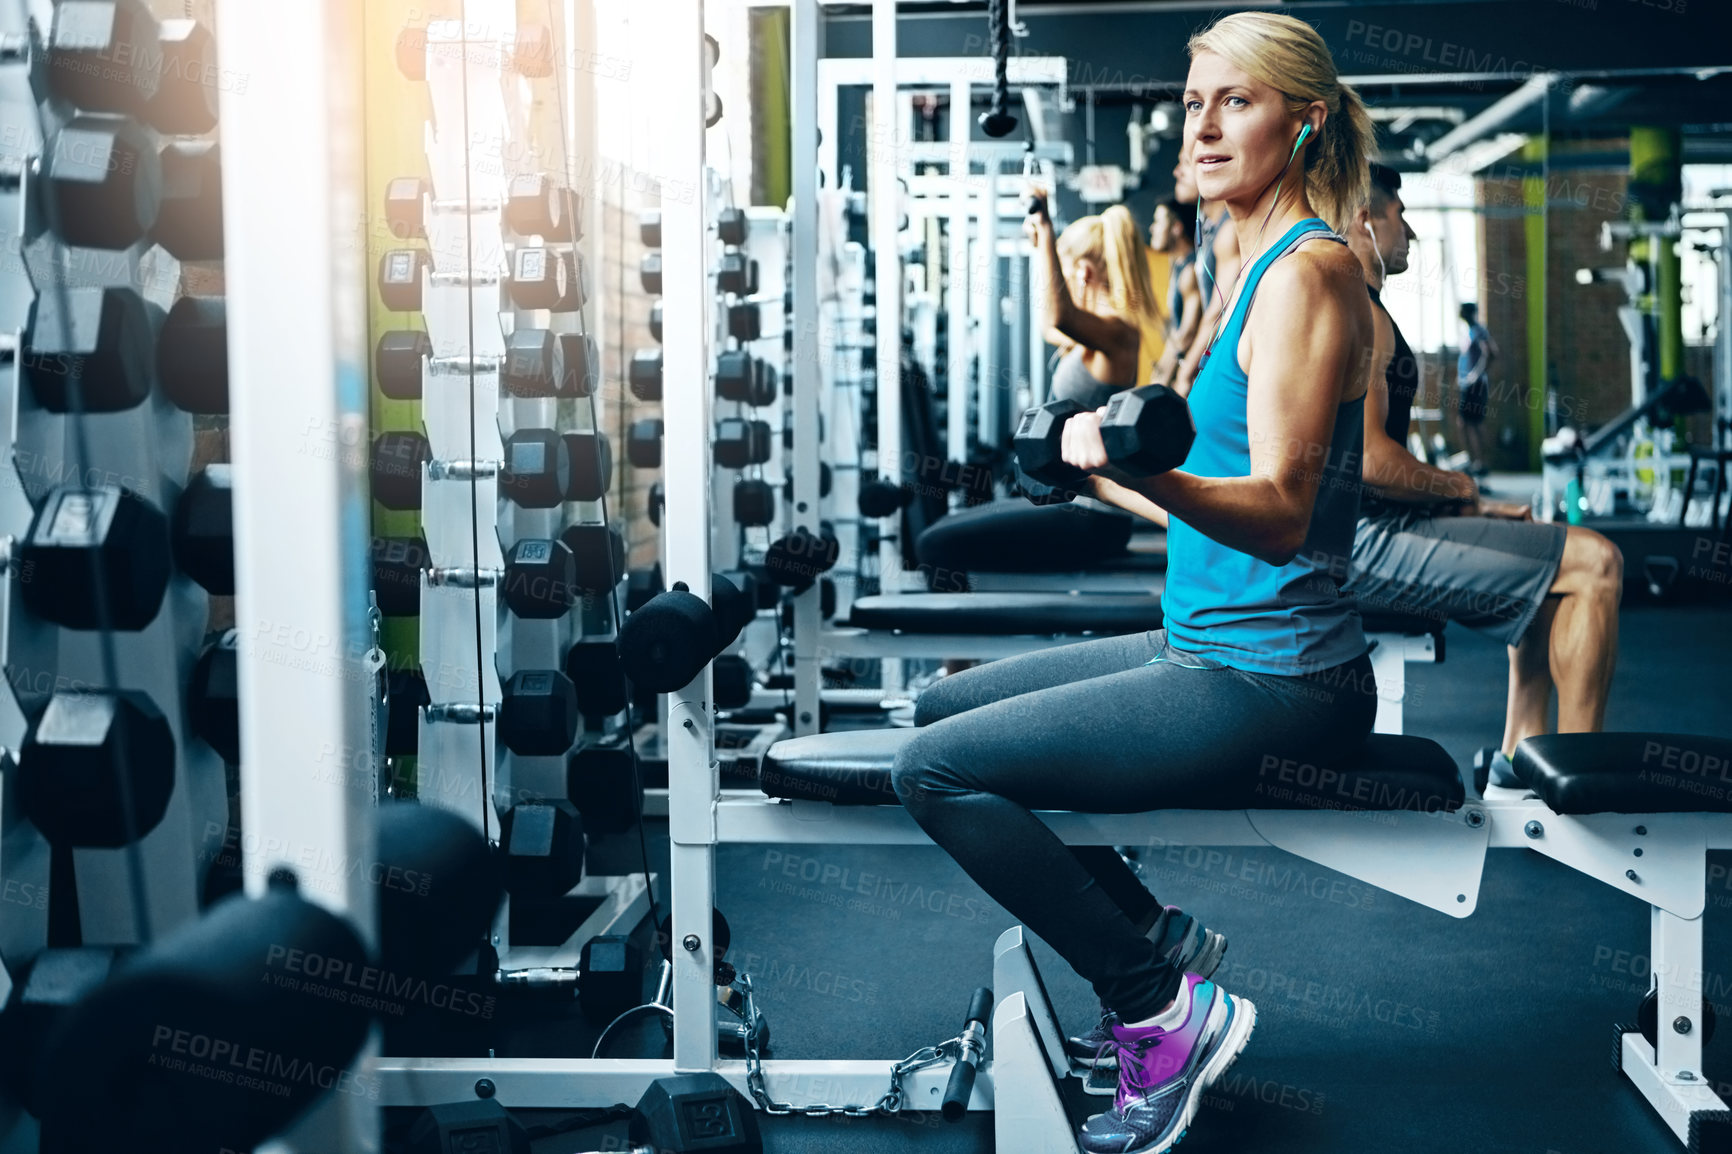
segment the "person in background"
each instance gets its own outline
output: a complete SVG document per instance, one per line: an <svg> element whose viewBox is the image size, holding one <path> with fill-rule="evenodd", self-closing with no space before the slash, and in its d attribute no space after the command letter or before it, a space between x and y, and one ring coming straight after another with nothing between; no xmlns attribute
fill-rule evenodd
<svg viewBox="0 0 1732 1154"><path fill-rule="evenodd" d="M1597 732L1602 728L1616 659L1623 560L1615 544L1585 527L1534 523L1528 506L1484 498L1471 475L1438 469L1414 457L1407 448L1410 411L1420 380L1415 356L1380 300L1387 278L1406 271L1411 234L1399 195L1400 174L1372 163L1370 196L1348 229L1348 244L1360 261L1373 305L1374 370L1365 408L1363 491L1346 589L1358 596L1361 609L1456 621L1506 643L1509 660L1506 726L1499 746L1484 753L1492 785L1518 786L1510 759L1519 741L1550 732L1551 695L1558 693L1558 732Z"/></svg>
<svg viewBox="0 0 1732 1154"><path fill-rule="evenodd" d="M1161 384L1169 381L1194 340L1201 324L1203 305L1196 260L1197 252L1193 239L1196 223L1195 205L1175 199L1157 205L1151 227L1151 245L1156 252L1168 254L1170 262L1167 301L1167 327L1165 345L1148 379Z"/></svg>
<svg viewBox="0 0 1732 1154"><path fill-rule="evenodd" d="M1200 368L1205 349L1218 327L1237 280L1240 263L1239 245L1233 222L1225 205L1216 202L1202 208L1190 150L1182 150L1174 170L1175 186L1174 199L1184 203L1198 203L1195 237L1197 280L1203 307L1198 329L1203 339L1194 339L1168 383L1182 395L1187 394Z"/></svg>
<svg viewBox="0 0 1732 1154"><path fill-rule="evenodd" d="M1460 333L1457 382L1459 395L1458 408L1470 461L1469 470L1479 475L1487 473L1484 437L1484 426L1489 396L1490 367L1498 354L1498 346L1486 328L1477 321L1477 305L1468 301L1460 306Z"/></svg>
<svg viewBox="0 0 1732 1154"><path fill-rule="evenodd" d="M1151 288L1142 235L1128 209L1117 204L1101 214L1077 219L1055 238L1044 195L1037 191L1025 227L1036 250L1034 259L1036 299L1042 303L1050 338L1069 345L1051 376L1051 399L1071 399L1091 410L1103 406L1114 393L1136 386L1145 331L1158 330L1159 312Z"/></svg>

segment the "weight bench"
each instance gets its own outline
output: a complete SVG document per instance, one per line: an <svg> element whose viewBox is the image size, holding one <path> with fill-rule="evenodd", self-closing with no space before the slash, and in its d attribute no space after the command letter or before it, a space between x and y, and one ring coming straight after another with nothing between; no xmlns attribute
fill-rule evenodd
<svg viewBox="0 0 1732 1154"><path fill-rule="evenodd" d="M1489 788L1484 797L1467 794L1454 764L1436 743L1417 737L1373 734L1355 764L1334 769L1284 763L1270 764L1258 789L1268 808L1104 815L1046 811L1037 815L1068 844L1109 845L1267 846L1277 848L1458 918L1475 911L1487 848L1530 848L1646 902L1651 908L1651 991L1631 1024L1616 1025L1613 1060L1692 1152L1732 1151L1732 1110L1710 1089L1701 1070L1704 1020L1702 916L1706 901L1706 850L1732 847L1732 739L1665 734L1551 735L1522 742L1513 763L1526 789ZM715 811L717 841L766 843L919 844L928 842L890 790L890 773L897 751L919 731L903 729L814 735L782 741L769 750L759 772L764 798L721 800ZM1031 1152L1075 1152L1073 1125L1059 1096L1058 1079L1072 1074L1064 1039L1020 927L1013 927L995 946L992 1060L978 1081L970 1109L994 1109L998 1148Z"/></svg>
<svg viewBox="0 0 1732 1154"><path fill-rule="evenodd" d="M1164 622L1159 592L1004 592L1000 593L937 593L866 596L853 602L846 625L825 630L819 648L827 656L990 660L1093 638L1161 629ZM1441 662L1444 656L1443 621L1419 616L1373 612L1364 619L1379 696L1376 730L1380 733L1402 733L1406 662Z"/></svg>

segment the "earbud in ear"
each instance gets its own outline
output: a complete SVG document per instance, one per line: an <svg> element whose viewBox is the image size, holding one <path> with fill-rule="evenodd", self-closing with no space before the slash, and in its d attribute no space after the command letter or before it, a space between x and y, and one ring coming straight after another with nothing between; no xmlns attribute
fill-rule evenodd
<svg viewBox="0 0 1732 1154"><path fill-rule="evenodd" d="M1296 139L1290 157L1296 156L1297 152L1312 131L1310 125L1307 123L1302 126L1301 130Z"/></svg>
<svg viewBox="0 0 1732 1154"><path fill-rule="evenodd" d="M1372 226L1368 220L1362 222L1362 226L1367 233L1371 236L1375 243L1376 238L1375 233Z"/></svg>

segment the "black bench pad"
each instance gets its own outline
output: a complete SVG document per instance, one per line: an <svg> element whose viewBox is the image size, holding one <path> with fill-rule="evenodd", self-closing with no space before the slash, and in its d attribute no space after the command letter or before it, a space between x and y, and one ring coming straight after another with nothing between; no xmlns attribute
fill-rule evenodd
<svg viewBox="0 0 1732 1154"><path fill-rule="evenodd" d="M1664 733L1549 734L1524 740L1513 757L1514 772L1554 811L1561 814L1626 813L1732 812L1732 738Z"/></svg>
<svg viewBox="0 0 1732 1154"><path fill-rule="evenodd" d="M1356 763L1337 772L1291 763L1272 767L1264 777L1269 787L1251 809L1455 810L1465 798L1462 780L1455 764L1440 746L1427 739L1412 736L1371 734ZM760 766L760 788L770 797L851 805L899 804L890 781L893 762L902 746L922 731L905 728L821 734L783 740L770 747ZM1242 809L1243 805L1222 805L1222 809Z"/></svg>
<svg viewBox="0 0 1732 1154"><path fill-rule="evenodd" d="M866 596L853 602L848 624L861 628L931 634L1013 636L1017 635L1122 634L1159 629L1164 625L1159 594L1121 593L1006 593L938 593Z"/></svg>
<svg viewBox="0 0 1732 1154"><path fill-rule="evenodd" d="M1089 568L1124 555L1133 529L1144 522L1127 514L1076 504L1036 506L1020 498L975 507L942 517L919 535L916 548L922 566L964 572L1019 573L1064 572Z"/></svg>

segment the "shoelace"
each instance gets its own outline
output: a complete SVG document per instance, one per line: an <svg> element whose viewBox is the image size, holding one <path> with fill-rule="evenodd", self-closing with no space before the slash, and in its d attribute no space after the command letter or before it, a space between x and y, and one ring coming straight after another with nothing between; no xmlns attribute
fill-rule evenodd
<svg viewBox="0 0 1732 1154"><path fill-rule="evenodd" d="M1154 1083L1149 1077L1146 1065L1147 1052L1161 1044L1167 1034L1163 1032L1136 1040L1129 1048L1132 1054L1126 1055L1127 1047L1115 1041L1114 1045L1120 1055L1121 1093L1127 1087L1139 1097L1143 1096L1143 1092L1153 1087Z"/></svg>

